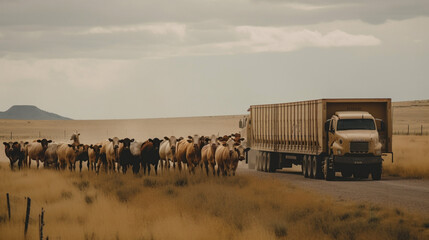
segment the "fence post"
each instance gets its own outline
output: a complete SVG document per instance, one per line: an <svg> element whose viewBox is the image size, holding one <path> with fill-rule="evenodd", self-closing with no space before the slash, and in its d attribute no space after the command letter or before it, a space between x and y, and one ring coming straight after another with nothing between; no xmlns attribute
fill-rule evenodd
<svg viewBox="0 0 429 240"><path fill-rule="evenodd" d="M9 195L9 194L8 192L6 195L7 199L7 204L8 212L9 222L11 218L10 204Z"/></svg>
<svg viewBox="0 0 429 240"><path fill-rule="evenodd" d="M31 205L31 198L27 197L27 207L26 214L25 223L24 236L26 236L28 228L29 217L30 213Z"/></svg>
<svg viewBox="0 0 429 240"><path fill-rule="evenodd" d="M45 224L44 221L44 209L42 208L41 214L39 216L39 230L40 240L43 240L43 228Z"/></svg>
<svg viewBox="0 0 429 240"><path fill-rule="evenodd" d="M421 136L423 136L423 125L421 125Z"/></svg>
<svg viewBox="0 0 429 240"><path fill-rule="evenodd" d="M409 135L410 128L408 124L408 128L407 135Z"/></svg>

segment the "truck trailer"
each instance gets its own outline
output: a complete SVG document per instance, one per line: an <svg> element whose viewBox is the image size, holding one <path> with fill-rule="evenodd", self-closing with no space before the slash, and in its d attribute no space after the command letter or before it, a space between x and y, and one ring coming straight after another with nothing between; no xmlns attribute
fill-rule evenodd
<svg viewBox="0 0 429 240"><path fill-rule="evenodd" d="M249 168L255 168L259 171L273 172L282 168L290 168L294 165L301 165L302 174L306 177L333 180L336 172L340 172L343 177L368 178L371 173L372 180L381 180L383 157L390 152L393 162L392 143L392 121L391 98L382 99L324 99L277 104L253 105L249 107L250 114L240 120L241 135L246 137L246 145L251 149L248 160Z"/></svg>

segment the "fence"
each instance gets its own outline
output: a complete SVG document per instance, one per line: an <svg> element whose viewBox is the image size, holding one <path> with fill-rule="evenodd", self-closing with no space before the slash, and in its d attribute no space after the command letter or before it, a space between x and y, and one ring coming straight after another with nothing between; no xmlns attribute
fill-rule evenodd
<svg viewBox="0 0 429 240"><path fill-rule="evenodd" d="M24 239L27 239L28 225L29 225L31 210L31 202L32 202L30 197L26 197L26 210L24 224L24 231L23 233ZM38 217L39 221L39 233L38 238L41 240L46 239L47 240L49 239L48 235L45 239L44 234L43 230L45 225L44 218L45 211L43 207L42 207L40 213ZM8 216L8 220L10 223L11 219L11 218L15 217L14 213L12 212L11 211L11 207L10 200L11 196L7 192L6 194L6 199ZM30 238L33 239L33 237Z"/></svg>
<svg viewBox="0 0 429 240"><path fill-rule="evenodd" d="M401 128L399 127L395 128L394 126L393 134L396 135L418 135L425 136L429 135L429 129L426 127L422 125L419 126L413 125L410 127L410 125L406 125Z"/></svg>

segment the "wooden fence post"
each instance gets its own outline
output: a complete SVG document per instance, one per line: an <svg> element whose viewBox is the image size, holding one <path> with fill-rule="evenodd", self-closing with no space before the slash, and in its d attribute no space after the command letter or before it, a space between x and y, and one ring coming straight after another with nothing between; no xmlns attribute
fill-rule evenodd
<svg viewBox="0 0 429 240"><path fill-rule="evenodd" d="M41 214L39 216L39 230L40 240L43 240L43 228L45 224L44 221L44 210L42 207Z"/></svg>
<svg viewBox="0 0 429 240"><path fill-rule="evenodd" d="M409 135L410 129L409 124L408 127L407 135Z"/></svg>
<svg viewBox="0 0 429 240"><path fill-rule="evenodd" d="M28 228L29 217L30 213L31 205L31 198L27 197L27 208L26 213L25 224L24 235L26 236Z"/></svg>
<svg viewBox="0 0 429 240"><path fill-rule="evenodd" d="M10 204L9 195L9 194L8 192L6 195L7 199L7 204L8 212L9 222L11 218Z"/></svg>

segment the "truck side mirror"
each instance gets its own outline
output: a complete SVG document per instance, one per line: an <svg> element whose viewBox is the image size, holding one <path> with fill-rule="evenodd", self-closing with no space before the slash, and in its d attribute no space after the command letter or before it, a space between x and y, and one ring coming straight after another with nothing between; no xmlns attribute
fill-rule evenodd
<svg viewBox="0 0 429 240"><path fill-rule="evenodd" d="M385 131L385 125L384 121L380 119L376 119L377 122L380 122L380 128L377 130L383 132Z"/></svg>
<svg viewBox="0 0 429 240"><path fill-rule="evenodd" d="M332 120L327 120L325 123L324 127L326 132L330 131L329 130L330 122Z"/></svg>

